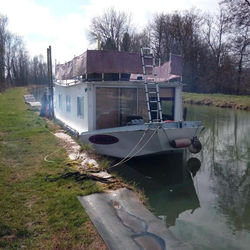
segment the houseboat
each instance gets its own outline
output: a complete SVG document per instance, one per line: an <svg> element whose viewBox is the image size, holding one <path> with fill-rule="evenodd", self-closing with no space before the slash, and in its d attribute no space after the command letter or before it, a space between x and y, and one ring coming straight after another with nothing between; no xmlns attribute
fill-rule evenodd
<svg viewBox="0 0 250 250"><path fill-rule="evenodd" d="M182 91L183 85L181 79L183 62L181 56L170 55L170 61L156 67L153 51L147 48L141 48L141 54L115 51L93 50L88 50L83 54L64 64L56 65L54 88L54 109L55 117L61 121L66 126L77 133L82 143L91 143L97 152L101 154L121 158L128 158L173 152L188 148L191 152L196 153L202 149L198 137L203 128L200 121L187 121L183 120Z"/></svg>

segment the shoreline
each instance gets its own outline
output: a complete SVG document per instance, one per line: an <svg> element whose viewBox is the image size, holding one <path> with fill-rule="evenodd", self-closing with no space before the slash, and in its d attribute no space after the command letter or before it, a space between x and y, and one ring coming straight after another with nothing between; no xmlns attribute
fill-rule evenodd
<svg viewBox="0 0 250 250"><path fill-rule="evenodd" d="M15 247L19 248L24 247L31 249L38 249L42 248L51 249L107 249L106 245L78 200L78 196L85 196L96 193L104 193L110 190L114 190L124 187L135 192L142 204L147 202L141 191L136 189L131 183L127 183L118 176L107 173L111 162L103 156L95 154L89 145L82 145L74 138L65 133L55 121L41 117L24 102L23 96L29 92L25 87L9 89L0 94L0 167L0 187L1 191L0 204L0 248L7 249ZM16 209L8 209L12 206Z"/></svg>
<svg viewBox="0 0 250 250"><path fill-rule="evenodd" d="M250 111L250 96L233 95L217 94L203 94L193 93L183 92L183 103L185 104L189 104L202 105L218 107L223 108L229 108L233 109L238 110Z"/></svg>

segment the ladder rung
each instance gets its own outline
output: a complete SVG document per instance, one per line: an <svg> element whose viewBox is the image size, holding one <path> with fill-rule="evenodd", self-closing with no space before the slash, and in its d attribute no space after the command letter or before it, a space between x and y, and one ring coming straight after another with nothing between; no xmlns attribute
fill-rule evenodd
<svg viewBox="0 0 250 250"><path fill-rule="evenodd" d="M148 101L151 103L157 103L159 101Z"/></svg>
<svg viewBox="0 0 250 250"><path fill-rule="evenodd" d="M151 68L155 67L152 65L144 65L144 67Z"/></svg>
<svg viewBox="0 0 250 250"><path fill-rule="evenodd" d="M155 82L146 82L146 84L150 84L155 85L157 83Z"/></svg>
<svg viewBox="0 0 250 250"><path fill-rule="evenodd" d="M153 59L153 56L151 55L143 55L143 57L149 59Z"/></svg>
<svg viewBox="0 0 250 250"><path fill-rule="evenodd" d="M151 112L159 112L161 110L151 110Z"/></svg>
<svg viewBox="0 0 250 250"><path fill-rule="evenodd" d="M158 92L147 92L150 94L156 94Z"/></svg>

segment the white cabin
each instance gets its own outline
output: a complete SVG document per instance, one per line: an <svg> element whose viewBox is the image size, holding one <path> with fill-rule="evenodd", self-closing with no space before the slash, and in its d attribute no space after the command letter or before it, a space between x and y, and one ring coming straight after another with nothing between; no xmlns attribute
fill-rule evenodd
<svg viewBox="0 0 250 250"><path fill-rule="evenodd" d="M144 85L143 81L116 81L104 82L100 81L94 82L85 82L70 80L65 81L56 82L54 92L54 102L55 116L80 134L83 132L96 130L106 128L111 128L132 125L131 120L138 120L138 125L142 122L139 118L143 118L143 122L148 123L148 111L147 113ZM160 96L163 116L163 120L167 121L178 121L182 120L182 83L160 83Z"/></svg>

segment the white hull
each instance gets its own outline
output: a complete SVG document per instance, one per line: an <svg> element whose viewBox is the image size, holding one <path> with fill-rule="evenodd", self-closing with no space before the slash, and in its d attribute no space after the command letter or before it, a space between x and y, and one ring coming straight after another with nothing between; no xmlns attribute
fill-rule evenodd
<svg viewBox="0 0 250 250"><path fill-rule="evenodd" d="M170 145L170 142L177 139L186 138L192 139L194 136L198 136L203 127L197 122L183 122L187 125L182 127L175 127L180 123L164 124L147 124L134 126L130 126L106 129L102 129L89 132L82 133L80 136L81 141L85 143L92 143L96 151L101 154L120 158L129 157L133 156L134 157L150 155L155 154L161 154L178 151L182 148L175 148ZM105 136L108 138L117 138L113 141L109 142L100 142L95 143L91 138L99 138Z"/></svg>

